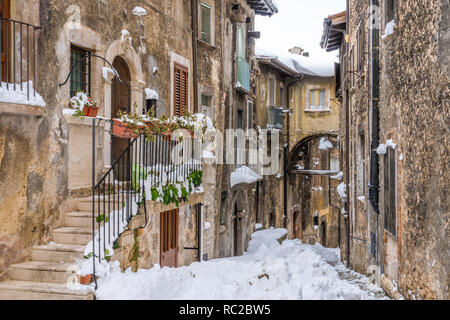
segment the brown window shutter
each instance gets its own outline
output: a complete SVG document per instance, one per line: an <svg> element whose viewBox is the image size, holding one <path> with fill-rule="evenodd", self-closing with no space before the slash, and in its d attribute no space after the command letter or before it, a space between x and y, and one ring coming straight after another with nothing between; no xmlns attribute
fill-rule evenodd
<svg viewBox="0 0 450 320"><path fill-rule="evenodd" d="M187 109L188 103L188 69L175 63L174 68L174 116L180 116L184 115Z"/></svg>

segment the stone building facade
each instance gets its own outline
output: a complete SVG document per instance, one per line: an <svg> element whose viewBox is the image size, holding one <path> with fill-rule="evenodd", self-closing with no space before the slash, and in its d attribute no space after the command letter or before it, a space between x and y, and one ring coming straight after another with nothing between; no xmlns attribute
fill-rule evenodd
<svg viewBox="0 0 450 320"><path fill-rule="evenodd" d="M382 274L381 285L396 298L399 294L408 299L449 299L448 208L447 198L449 181L448 165L449 95L448 85L449 9L448 1L431 0L409 1L348 1L347 11L325 19L322 46L328 50L340 49L340 68L335 76L339 82L342 105L340 134L342 165L347 196L340 202L349 216L341 232L342 257L358 272Z"/></svg>
<svg viewBox="0 0 450 320"><path fill-rule="evenodd" d="M11 57L4 63L2 50L2 82L20 83L12 74L27 74L21 81L32 80L34 87L45 103L45 107L22 103L0 102L0 173L2 184L0 188L0 216L5 222L0 228L0 276L3 281L15 276L17 268L26 269L31 280L36 274L29 266L48 254L46 245L60 239L87 239L92 236L87 231L78 237L72 224L88 223L89 214L93 163L95 167L94 178L97 182L113 165L117 155L111 146L117 143L109 133L111 126L109 122L97 121L94 128L90 117L78 118L65 111L73 91L73 71L79 67L73 65L72 58L90 55L89 62L81 72L82 86L99 105L99 116L108 119L115 117L119 109L144 115L150 103L157 117L175 115L178 98L176 78L181 71L185 77L184 88L185 112L207 114L215 123L217 129L236 128L238 115L246 117L247 100L251 99L252 71L249 61L253 54L253 30L255 14L273 15L277 10L271 1L161 0L140 1L147 14L140 16L133 1L78 0L68 3L61 1L41 1L1 0L3 24L8 18L17 21L17 31L4 31L1 40L11 42L14 36L19 37L19 21L36 27L27 35L31 58L19 57L17 51L21 46L11 47L5 56ZM247 192L234 198L229 182L230 172L235 168L213 163L203 163L203 193L180 205L177 211L177 265L185 265L197 260L240 254L244 251L253 227L247 217L237 229L232 225L234 201L242 204L242 213L250 202ZM175 209L148 203L149 219L146 229L137 228L141 223L135 222L118 242L119 246L115 252L123 267L149 267L160 262L160 212ZM112 65L127 84L127 105L119 105L117 76L103 69ZM225 224L220 224L221 195L227 191ZM71 259L82 249L66 247L64 255ZM0 291L25 294L15 287L4 285ZM29 64L13 71L9 68L21 59ZM233 239L235 229L239 230L239 249L234 248ZM196 213L201 203L201 224ZM238 81L247 77L249 84ZM36 271L47 275L48 269ZM96 157L91 159L94 148ZM93 146L93 131L96 139Z"/></svg>

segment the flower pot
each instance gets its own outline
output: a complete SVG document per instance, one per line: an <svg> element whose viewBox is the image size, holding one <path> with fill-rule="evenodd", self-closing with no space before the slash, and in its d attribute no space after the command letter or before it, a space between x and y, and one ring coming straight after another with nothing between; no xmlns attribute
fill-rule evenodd
<svg viewBox="0 0 450 320"><path fill-rule="evenodd" d="M92 280L92 276L94 275L91 274L90 274L83 276L79 275L79 280L80 284L87 285L89 285L90 284Z"/></svg>
<svg viewBox="0 0 450 320"><path fill-rule="evenodd" d="M82 111L85 116L90 117L95 117L97 116L99 107L93 107L86 105L85 104Z"/></svg>
<svg viewBox="0 0 450 320"><path fill-rule="evenodd" d="M128 139L137 138L138 136L127 124L123 122L118 119L113 119L112 132L112 134L120 138L124 138Z"/></svg>

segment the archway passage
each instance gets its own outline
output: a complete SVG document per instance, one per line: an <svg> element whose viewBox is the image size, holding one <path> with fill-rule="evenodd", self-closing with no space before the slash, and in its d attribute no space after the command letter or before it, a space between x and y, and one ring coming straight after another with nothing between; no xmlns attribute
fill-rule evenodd
<svg viewBox="0 0 450 320"><path fill-rule="evenodd" d="M113 77L111 92L111 117L116 117L119 112L130 112L131 110L130 75L129 69L125 61L121 57L117 56L113 61L113 65L122 81L121 83L117 77ZM112 136L112 150L111 155L113 164L128 146L130 140ZM125 180L124 174L120 174L120 177L115 173L119 180Z"/></svg>

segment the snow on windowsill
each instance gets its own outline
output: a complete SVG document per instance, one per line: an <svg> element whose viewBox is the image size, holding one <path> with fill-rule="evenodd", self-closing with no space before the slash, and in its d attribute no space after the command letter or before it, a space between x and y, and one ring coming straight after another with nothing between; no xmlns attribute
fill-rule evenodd
<svg viewBox="0 0 450 320"><path fill-rule="evenodd" d="M305 112L330 112L332 111L331 108L323 106L309 106L309 107L304 109Z"/></svg>

